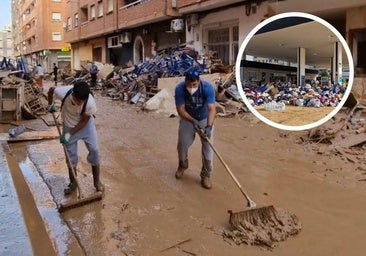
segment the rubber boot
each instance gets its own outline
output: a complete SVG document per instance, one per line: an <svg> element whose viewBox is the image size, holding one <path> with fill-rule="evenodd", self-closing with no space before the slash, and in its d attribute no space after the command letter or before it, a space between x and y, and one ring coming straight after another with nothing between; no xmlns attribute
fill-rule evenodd
<svg viewBox="0 0 366 256"><path fill-rule="evenodd" d="M205 189L210 189L212 188L211 179L210 181L210 176L212 172L212 162L209 160L203 160L203 163L201 172L200 177L201 175L201 183L202 187L207 188Z"/></svg>
<svg viewBox="0 0 366 256"><path fill-rule="evenodd" d="M64 190L64 194L67 195L71 194L76 188L76 182L71 169L70 167L68 167L68 171L69 177L70 182ZM76 170L76 167L75 167L72 169Z"/></svg>
<svg viewBox="0 0 366 256"><path fill-rule="evenodd" d="M176 179L181 179L183 175L185 170L188 169L188 159L184 160L186 161L179 161L179 164L177 170L175 174Z"/></svg>
<svg viewBox="0 0 366 256"><path fill-rule="evenodd" d="M96 191L100 192L104 192L104 185L101 183L100 178L100 166L98 165L96 166L92 166L93 180L94 186L96 189Z"/></svg>

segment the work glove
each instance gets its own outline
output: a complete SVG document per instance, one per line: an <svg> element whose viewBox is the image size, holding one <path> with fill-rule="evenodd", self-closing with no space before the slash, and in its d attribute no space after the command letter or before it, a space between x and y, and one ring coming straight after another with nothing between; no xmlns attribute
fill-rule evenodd
<svg viewBox="0 0 366 256"><path fill-rule="evenodd" d="M201 128L202 130L202 128L198 120L194 119L192 121L193 126L196 131L199 131Z"/></svg>
<svg viewBox="0 0 366 256"><path fill-rule="evenodd" d="M211 138L212 130L212 126L206 126L204 129L204 133L206 137Z"/></svg>
<svg viewBox="0 0 366 256"><path fill-rule="evenodd" d="M61 136L60 141L60 143L65 144L67 144L68 143L71 136L72 135L68 132L66 133L65 134Z"/></svg>
<svg viewBox="0 0 366 256"><path fill-rule="evenodd" d="M56 112L56 108L54 104L52 104L48 106L48 112L52 113Z"/></svg>

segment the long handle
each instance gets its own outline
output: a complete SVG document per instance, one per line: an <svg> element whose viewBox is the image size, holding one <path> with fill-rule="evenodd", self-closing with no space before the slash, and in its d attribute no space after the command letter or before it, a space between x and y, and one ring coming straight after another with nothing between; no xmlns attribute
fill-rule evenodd
<svg viewBox="0 0 366 256"><path fill-rule="evenodd" d="M215 153L218 158L232 178L238 187L241 192L245 197L247 201L248 207L255 207L256 205L256 204L248 195L244 190L239 182L232 172L229 167L226 163L213 145L209 138L206 136L202 130L201 128L200 130L198 130L199 135L205 140L206 140Z"/></svg>
<svg viewBox="0 0 366 256"><path fill-rule="evenodd" d="M66 159L69 169L70 167L71 173L75 181L77 188L77 194L78 198L82 197L82 195L78 181L76 175L76 173L72 164L70 158L69 154L65 145L62 143ZM61 137L61 131L57 121L57 119L54 113L52 111L52 115L56 126L58 131L59 136Z"/></svg>

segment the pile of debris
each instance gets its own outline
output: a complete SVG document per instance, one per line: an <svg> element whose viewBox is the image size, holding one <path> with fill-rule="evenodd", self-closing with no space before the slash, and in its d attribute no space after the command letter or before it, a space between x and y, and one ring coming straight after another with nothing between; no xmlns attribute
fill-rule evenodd
<svg viewBox="0 0 366 256"><path fill-rule="evenodd" d="M119 100L136 106L148 111L152 111L159 110L170 115L176 115L174 103L174 95L173 91L176 84L184 79L185 72L189 70L196 70L201 74L201 78L209 81L214 85L216 92L216 105L218 116L227 117L236 115L240 113L248 111L245 106L238 92L235 77L235 72L226 68L230 73L224 73L206 74L213 68L217 69L219 67L217 62L207 61L205 57L197 58L187 52L183 51L176 51L172 54L168 56L159 55L156 58L150 59L132 67L126 68L117 67L110 65L104 65L101 63L95 62L99 70L98 74L99 82L96 89L102 90L102 94L112 98L112 100ZM87 62L83 67L81 78L85 76L88 72L90 66Z"/></svg>
<svg viewBox="0 0 366 256"><path fill-rule="evenodd" d="M182 76L189 70L196 70L202 74L208 72L205 58L197 58L193 53L193 58L191 53L184 50L178 50L167 56L163 54L157 56L132 67L124 68L110 66L109 72L103 72L105 66L100 63L96 63L100 71L98 74L100 88L106 90L105 94L111 97L115 100L122 100L135 105L138 102L142 104L156 94L159 90L157 87L158 79L160 78L177 77ZM84 70L89 70L87 66Z"/></svg>
<svg viewBox="0 0 366 256"><path fill-rule="evenodd" d="M302 106L307 107L317 107L328 106L335 107L339 104L346 89L346 84L342 85L337 83L332 85L320 85L318 81L314 81L312 84L308 83L303 86L299 86L291 83L282 83L280 82L276 84L272 83L267 83L260 86L253 86L247 83L244 83L243 88L247 98L253 106L259 106L271 102L280 102L286 105Z"/></svg>
<svg viewBox="0 0 366 256"><path fill-rule="evenodd" d="M358 151L364 151L366 148L366 118L366 107L357 100L351 92L344 106L347 108L347 111L342 111L340 112L328 122L320 126L309 131L307 138L300 138L304 142L309 142L318 144L320 143L328 145L327 148L321 147L318 150L319 154L324 154L325 152L338 154L344 157L349 161L353 163L366 164L365 158L355 157L355 155L358 155Z"/></svg>
<svg viewBox="0 0 366 256"><path fill-rule="evenodd" d="M38 116L46 113L47 100L46 99L40 88L36 86L35 80L31 79L27 80L8 73L3 73L5 74L0 75L0 87L3 89L13 89L14 95L2 95L2 97L10 97L9 100L11 99L13 103L14 107L14 111L18 111L19 108L22 111L19 114L23 119L34 119ZM17 116L11 116L8 121L18 120ZM5 119L1 121L6 121Z"/></svg>
<svg viewBox="0 0 366 256"><path fill-rule="evenodd" d="M235 71L233 71L223 76L221 76L215 80L215 86L216 106L217 116L224 117L230 117L245 113L249 111L245 105L238 91L236 82Z"/></svg>

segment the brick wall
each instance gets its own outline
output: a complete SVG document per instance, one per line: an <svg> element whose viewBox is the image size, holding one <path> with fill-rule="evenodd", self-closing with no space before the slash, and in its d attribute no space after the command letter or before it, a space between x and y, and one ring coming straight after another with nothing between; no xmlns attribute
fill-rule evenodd
<svg viewBox="0 0 366 256"><path fill-rule="evenodd" d="M177 0L177 7L180 8L185 7L190 5L194 5L195 4L205 2L210 0L203 0L199 1L195 0Z"/></svg>
<svg viewBox="0 0 366 256"><path fill-rule="evenodd" d="M132 26L146 23L150 23L154 21L154 20L158 20L164 18L166 14L167 6L167 0L151 0L134 6L128 7L130 8L123 9L118 12L118 23L119 21L118 27L121 28L128 26Z"/></svg>

